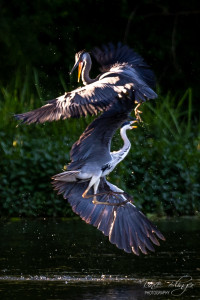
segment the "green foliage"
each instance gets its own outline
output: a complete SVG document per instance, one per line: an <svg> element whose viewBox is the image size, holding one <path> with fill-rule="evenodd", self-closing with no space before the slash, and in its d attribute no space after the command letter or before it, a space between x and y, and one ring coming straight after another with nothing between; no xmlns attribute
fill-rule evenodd
<svg viewBox="0 0 200 300"><path fill-rule="evenodd" d="M160 96L156 102L150 102L143 104L143 116L144 124L140 127L134 130L130 136L132 143L131 153L116 169L110 177L115 182L134 196L135 201L139 207L148 212L155 211L159 214L165 213L169 215L180 214L193 214L199 210L200 184L200 172L199 168L200 158L200 139L198 135L199 129L199 124L192 122L192 92L190 87L179 101L174 97L169 94L164 97ZM188 106L188 111L183 111L183 107ZM119 145L119 139L115 142Z"/></svg>
<svg viewBox="0 0 200 300"><path fill-rule="evenodd" d="M0 164L0 210L2 215L22 215L30 216L43 215L47 216L72 215L71 209L61 197L57 197L51 186L51 177L62 170L62 169L69 161L69 152L73 143L76 141L86 126L90 119L74 120L63 121L41 125L30 125L32 126L20 125L17 126L18 122L14 120L13 116L14 112L26 111L42 105L40 98L42 93L38 80L37 72L28 70L25 82L19 73L16 74L15 79L8 87L1 87L0 100L0 155L1 159ZM31 78L34 85L31 84Z"/></svg>
<svg viewBox="0 0 200 300"><path fill-rule="evenodd" d="M180 100L170 95L160 96L158 100L142 104L144 124L128 133L133 146L128 156L110 175L109 180L134 196L137 206L147 213L152 213L172 215L177 214L195 214L199 209L200 184L199 180L200 142L198 135L199 125L193 118L192 103L192 90L188 89ZM0 210L2 215L17 216L59 216L72 215L71 209L62 196L57 196L51 186L51 177L62 170L69 161L69 152L73 143L77 140L92 118L54 122L43 125L20 125L16 127L17 123L11 115L15 112L27 111L41 105L44 92L41 89L36 71L28 69L24 78L18 73L8 87L1 86L0 103L0 151L1 155L0 168ZM118 132L114 138L112 146L113 150L121 148L122 142ZM50 94L49 99L56 95Z"/></svg>
<svg viewBox="0 0 200 300"><path fill-rule="evenodd" d="M158 0L154 1L145 0L141 1L133 1L125 0L121 1L91 0L59 0L27 1L1 0L0 5L0 54L1 60L0 79L4 84L12 80L16 70L20 68L22 72L26 71L24 66L28 65L38 69L43 80L43 86L50 89L53 84L55 90L60 88L56 85L58 73L67 74L74 61L74 53L83 49L90 50L94 47L110 41L114 43L121 41L138 51L153 68L160 84L167 92L169 87L174 92L183 92L187 86L192 86L195 96L193 100L199 107L199 50L198 45L199 9L196 0L190 2L185 0L167 1Z"/></svg>

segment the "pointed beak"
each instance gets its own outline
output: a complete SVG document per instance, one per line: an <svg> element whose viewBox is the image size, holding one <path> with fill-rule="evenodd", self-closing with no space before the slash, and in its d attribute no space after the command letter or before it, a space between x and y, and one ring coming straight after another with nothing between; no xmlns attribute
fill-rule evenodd
<svg viewBox="0 0 200 300"><path fill-rule="evenodd" d="M80 81L80 77L82 69L83 63L81 62L79 62L78 67L78 83Z"/></svg>
<svg viewBox="0 0 200 300"><path fill-rule="evenodd" d="M132 124L137 123L137 120L135 120L130 123ZM135 126L131 126L131 129L134 129L138 127L134 125Z"/></svg>
<svg viewBox="0 0 200 300"><path fill-rule="evenodd" d="M76 62L73 67L70 73L68 74L71 76L73 72L78 66L79 62Z"/></svg>

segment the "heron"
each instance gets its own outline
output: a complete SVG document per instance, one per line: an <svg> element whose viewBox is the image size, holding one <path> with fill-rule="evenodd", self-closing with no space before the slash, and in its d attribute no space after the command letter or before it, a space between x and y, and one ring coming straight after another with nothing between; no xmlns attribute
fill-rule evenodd
<svg viewBox="0 0 200 300"><path fill-rule="evenodd" d="M127 136L126 131L138 127L133 125L138 121L136 120L129 120L133 105L132 96L133 98L133 93L129 94L122 94L116 98L111 107L91 123L82 134L77 142L73 145L70 153L71 159L71 163L68 165L67 170L52 177L55 181L73 182L88 181L88 185L85 191L83 192L82 197L85 198L92 197L88 193L92 187L94 192L93 197L93 204L102 204L97 201L96 197L100 180L100 178L107 176L127 155L131 147L131 143ZM110 150L112 137L116 131L121 126L120 132L123 142L124 140L124 145L120 150L111 152ZM120 190L114 192L119 194L124 192Z"/></svg>
<svg viewBox="0 0 200 300"><path fill-rule="evenodd" d="M67 199L72 208L73 211L77 214L87 223L97 227L104 235L109 237L109 241L120 249L122 249L128 253L133 253L138 256L141 252L144 254L148 254L148 250L154 252L155 250L152 244L159 246L160 244L158 239L165 240L165 238L155 225L133 204L133 200L131 196L123 191L116 186L107 181L105 177L101 177L98 189L99 192L97 196L97 201L102 204L100 205L95 204L88 199L84 199L82 195L87 187L87 182L79 181L81 182L66 182L57 180L52 182L55 190L57 190L58 194L63 194L64 199ZM119 189L124 193L118 194ZM92 195L92 190L88 192Z"/></svg>
<svg viewBox="0 0 200 300"><path fill-rule="evenodd" d="M91 52L83 51L79 51L75 56L75 63L70 74L72 74L75 69L78 68L78 82L82 78L83 86L49 101L41 107L31 111L19 114L15 114L15 118L23 123L29 124L34 123L44 123L44 122L70 118L76 118L88 115L96 115L100 112L105 111L108 106L116 99L116 96L123 92L134 91L135 96L133 100L136 104L135 110L136 118L141 121L139 108L140 104L147 100L156 98L157 96L153 89L155 85L155 79L153 73L140 55L139 55L126 45L119 43L115 46L111 43L100 48L96 47ZM100 69L101 73L94 79L90 78L90 72L92 65L91 55L100 65Z"/></svg>

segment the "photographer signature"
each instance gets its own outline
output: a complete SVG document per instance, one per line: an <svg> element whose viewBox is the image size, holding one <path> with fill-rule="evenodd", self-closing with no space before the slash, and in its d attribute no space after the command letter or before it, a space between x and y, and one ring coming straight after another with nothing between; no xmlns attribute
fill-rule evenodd
<svg viewBox="0 0 200 300"><path fill-rule="evenodd" d="M169 285L169 287L171 287L176 288L170 293L175 296L179 296L183 294L187 290L190 288L193 288L194 284L192 282L192 277L190 276L184 275L186 276L179 277L181 278L174 282L171 282Z"/></svg>
<svg viewBox="0 0 200 300"><path fill-rule="evenodd" d="M181 276L178 280L170 282L166 282L165 287L169 288L173 288L172 292L171 290L171 295L176 296L180 296L188 290L194 287L194 285L192 282L192 277L188 275ZM162 288L163 284L161 281L153 282L154 281L143 280L143 287L146 289L150 289L151 291L151 293L152 295L154 290L155 294L159 294L165 292L167 293L167 291L162 291L160 290L159 289L160 293L158 293L158 289ZM168 292L169 294L169 291Z"/></svg>

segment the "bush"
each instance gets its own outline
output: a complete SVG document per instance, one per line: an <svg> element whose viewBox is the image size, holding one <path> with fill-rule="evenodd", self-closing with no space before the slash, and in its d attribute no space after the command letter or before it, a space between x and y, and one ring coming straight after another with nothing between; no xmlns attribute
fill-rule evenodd
<svg viewBox="0 0 200 300"><path fill-rule="evenodd" d="M158 100L142 104L144 124L128 134L132 144L132 148L127 158L108 176L109 180L134 196L137 206L147 213L152 213L172 215L176 214L185 215L195 214L199 209L198 199L200 195L199 168L200 157L198 132L199 126L198 122L192 118L193 114L192 107L192 92L189 88L179 101L169 95L164 97L160 96ZM43 125L21 125L16 127L17 122L10 117L13 112L22 112L41 105L42 92L39 87L37 76L37 72L34 72L35 90L30 87L29 80L23 81L17 75L14 85L6 88L1 87L0 112L1 123L0 142L1 159L0 164L0 204L1 216L68 216L72 215L71 209L62 196L57 196L51 186L51 177L60 172L70 159L69 154L72 144L76 141L92 118L89 117L85 119L60 121ZM112 148L119 149L122 143L119 133L114 136ZM188 105L187 111L182 110ZM25 99L30 99L29 103ZM30 71L30 79L32 74Z"/></svg>

